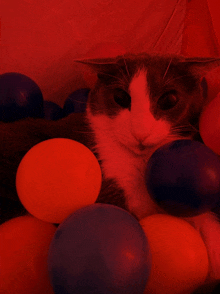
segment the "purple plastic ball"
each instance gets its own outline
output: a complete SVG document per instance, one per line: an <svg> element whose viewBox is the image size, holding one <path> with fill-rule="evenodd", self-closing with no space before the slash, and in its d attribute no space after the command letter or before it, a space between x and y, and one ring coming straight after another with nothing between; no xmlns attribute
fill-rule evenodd
<svg viewBox="0 0 220 294"><path fill-rule="evenodd" d="M43 98L42 93L40 89L36 83L30 78L22 74L13 72L11 73L7 73L0 75L0 120L4 122L9 122L18 120L24 118L28 117L41 118L43 117Z"/></svg>
<svg viewBox="0 0 220 294"><path fill-rule="evenodd" d="M44 118L48 120L58 120L62 118L63 116L63 111L61 107L55 103L54 102L45 100L44 103Z"/></svg>
<svg viewBox="0 0 220 294"><path fill-rule="evenodd" d="M118 207L107 204L93 204L78 210L68 217L58 228L50 246L48 258L48 266L50 278L55 294L113 294L143 294L150 273L151 265L151 256L147 239L143 230L138 221L128 212Z"/></svg>
<svg viewBox="0 0 220 294"><path fill-rule="evenodd" d="M66 116L70 114L71 113L80 113L85 112L86 108L86 106L90 89L84 88L86 89L80 89L75 91L69 95L64 104L63 109L64 116Z"/></svg>
<svg viewBox="0 0 220 294"><path fill-rule="evenodd" d="M199 142L191 140L176 140L161 147L155 151L149 160L146 170L145 178L148 191L153 200L166 211L171 214L177 216L185 216L185 217L198 215L208 211L214 208L220 199L220 159L213 151L203 144Z"/></svg>

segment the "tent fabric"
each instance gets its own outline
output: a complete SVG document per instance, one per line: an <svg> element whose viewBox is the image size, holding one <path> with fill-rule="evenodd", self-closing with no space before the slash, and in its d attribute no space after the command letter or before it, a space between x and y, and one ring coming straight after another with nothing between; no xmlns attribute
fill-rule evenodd
<svg viewBox="0 0 220 294"><path fill-rule="evenodd" d="M45 100L51 100L62 106L68 95L75 90L86 86L81 67L73 60L89 57L89 52L98 45L103 45L109 48L108 44L114 44L116 48L124 48L125 51L134 53L143 52L174 53L179 54L183 52L182 41L191 33L190 43L194 39L192 33L196 35L196 30L202 35L207 22L203 22L203 29L197 27L193 32L191 24L197 17L197 13L208 8L200 5L200 2L212 2L216 0L96 0L18 0L4 0L0 2L1 24L0 74L7 72L19 72L26 75L35 80L41 89ZM194 14L188 25L188 31L184 30L185 26L185 17L189 4ZM194 44L190 44L189 48L193 48ZM206 33L210 31L206 29Z"/></svg>
<svg viewBox="0 0 220 294"><path fill-rule="evenodd" d="M219 57L219 44L217 36L218 32L218 27L217 22L212 20L216 18L213 5L209 6L214 1L212 0L208 2L205 0L194 0L188 2L186 10L182 40L182 45L181 54L185 56L212 57ZM215 23L215 25L212 24Z"/></svg>
<svg viewBox="0 0 220 294"><path fill-rule="evenodd" d="M71 91L85 85L74 59L84 58L93 47L101 43L112 43L124 47L126 51L136 53L146 51L155 51L163 53L180 53L186 6L186 0L106 0L49 0L45 1L23 0L9 0L1 2L0 7L2 22L1 47L1 64L0 73L14 71L26 74L37 82L43 92L44 99L58 102L62 105L64 99Z"/></svg>

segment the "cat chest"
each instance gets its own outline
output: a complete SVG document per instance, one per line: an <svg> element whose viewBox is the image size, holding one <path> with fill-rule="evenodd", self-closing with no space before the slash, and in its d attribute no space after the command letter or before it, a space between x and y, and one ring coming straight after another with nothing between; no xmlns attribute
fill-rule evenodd
<svg viewBox="0 0 220 294"><path fill-rule="evenodd" d="M102 170L103 174L106 179L114 179L119 187L123 189L126 200L127 208L139 218L142 218L148 215L160 212L159 207L153 202L148 193L145 183L145 173L147 158L144 159L132 156L127 152L115 144L111 146L107 145L101 147L99 142L97 146L98 151L102 164Z"/></svg>

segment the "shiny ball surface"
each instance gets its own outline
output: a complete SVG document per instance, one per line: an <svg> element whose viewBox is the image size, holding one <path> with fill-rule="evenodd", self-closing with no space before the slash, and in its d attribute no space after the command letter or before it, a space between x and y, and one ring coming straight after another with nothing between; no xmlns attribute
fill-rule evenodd
<svg viewBox="0 0 220 294"><path fill-rule="evenodd" d="M47 265L47 259L49 247L57 227L52 224L48 223L27 215L27 216L16 217L4 223L0 227L0 250L1 262L0 266L1 270L0 281L0 293L9 294L13 293L20 294L25 294L29 293L34 294L53 294L53 290L50 283Z"/></svg>
<svg viewBox="0 0 220 294"><path fill-rule="evenodd" d="M153 200L167 212L170 214L177 216L194 216L208 211L215 207L220 197L220 161L218 157L213 151L203 144L199 142L191 140L177 140L170 143L168 143L157 149L150 158L146 169L145 178L148 191Z"/></svg>
<svg viewBox="0 0 220 294"><path fill-rule="evenodd" d="M48 257L48 267L51 281L55 294L62 293L68 294L72 293L77 294L88 293L101 294L142 294L150 273L151 263L151 257L147 240L143 230L137 220L128 212L116 206L105 204L93 204L76 211L65 220L58 228L51 244Z"/></svg>
<svg viewBox="0 0 220 294"><path fill-rule="evenodd" d="M219 116L220 110L220 93L206 106L201 114L199 124L199 129L201 137L205 145L211 149L217 154L220 155L220 114Z"/></svg>
<svg viewBox="0 0 220 294"><path fill-rule="evenodd" d="M152 269L144 294L162 294L174 294L191 293L204 283L208 274L209 262L206 247L199 233L186 221L173 216L162 214L156 214L142 219L140 223L148 239L152 254Z"/></svg>
<svg viewBox="0 0 220 294"><path fill-rule="evenodd" d="M41 118L43 117L43 98L42 93L38 85L29 77L20 73L10 72L0 75L0 120L4 122L10 122L14 121L28 117Z"/></svg>
<svg viewBox="0 0 220 294"><path fill-rule="evenodd" d="M76 141L63 138L57 138L44 141L31 148L25 155L21 161L17 170L16 179L16 186L18 195L21 202L30 213L39 219L53 223L60 223L70 214L76 210L87 205L94 203L100 191L102 178L100 166L95 156L87 147Z"/></svg>

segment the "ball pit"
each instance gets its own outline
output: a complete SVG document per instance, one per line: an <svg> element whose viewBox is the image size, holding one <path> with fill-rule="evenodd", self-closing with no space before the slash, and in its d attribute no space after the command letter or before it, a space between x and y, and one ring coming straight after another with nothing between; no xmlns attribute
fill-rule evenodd
<svg viewBox="0 0 220 294"><path fill-rule="evenodd" d="M76 210L87 205L94 203L99 193L101 186L101 170L98 161L90 150L82 144L70 139L60 138L55 138L44 141L36 145L28 151L21 161L18 168L16 176L16 189L21 202L26 209L33 215L39 219L53 223L60 223L71 213Z"/></svg>
<svg viewBox="0 0 220 294"><path fill-rule="evenodd" d="M11 122L29 117L36 118L42 118L50 120L58 120L72 113L84 112L86 108L86 104L88 97L90 89L79 89L69 94L69 95L65 101L63 108L51 101L43 100L43 96L41 90L37 84L29 77L20 73L15 73L5 73L0 76L0 121L7 122Z"/></svg>
<svg viewBox="0 0 220 294"><path fill-rule="evenodd" d="M212 209L219 200L214 197L212 203L201 202L195 210L182 209L184 205L174 206L170 209L173 204L172 200L168 199L166 207L169 213L173 213L176 217L168 215L154 215L143 219L138 223L128 212L112 205L94 204L100 190L102 180L100 166L91 151L81 144L73 140L56 138L45 141L36 145L24 156L17 170L16 187L21 202L32 215L14 218L0 226L0 237L6 241L1 246L1 254L3 262L0 293L8 294L13 293L22 294L27 293L40 294L61 293L58 284L62 286L62 293L67 293L69 285L73 283L77 289L74 293L81 293L86 289L87 293L97 293L97 287L94 291L94 283L98 286L103 294L111 293L106 288L114 289L115 293L160 294L190 294L205 282L207 276L209 263L206 247L198 232L191 225L177 217L184 215L196 215ZM200 132L206 146L200 143L206 154L211 154L211 149L216 153L210 167L216 167L214 178L205 173L199 181L203 186L196 186L200 191L207 187L203 200L210 196L210 191L218 191L217 183L220 173L218 167L217 153L220 156L219 137L218 110L220 106L220 100L219 95L205 107L200 119ZM24 106L26 102L32 94L25 96L22 91L15 87L14 93L17 110L19 104ZM202 153L197 170L193 175L196 183L198 183L198 171L203 169L201 164L206 165L212 161ZM1 111L1 120L5 122L36 115L30 113L19 116L14 115L13 119L9 116L4 117ZM70 94L75 98L80 91L86 103L85 88ZM44 114L45 119L58 119L50 109L51 113ZM170 150L176 143L172 142L167 149L168 144L159 150ZM193 155L189 162L192 166L195 155L192 148L189 152ZM21 74L9 73L10 78L17 76L21 78ZM75 258L78 267L74 268L71 261ZM178 164L175 171L181 169L180 161L174 160ZM46 261L48 257L49 273L46 268ZM53 223L61 223L57 230ZM155 175L158 181L158 176L161 172L156 171ZM37 104L43 106L41 97ZM157 149L152 158L157 159ZM120 246L124 246L125 251L119 250ZM72 112L82 112L85 108L78 110ZM190 141L193 146L199 142ZM14 107L9 102L12 112ZM167 160L166 156L162 153L162 157ZM169 155L174 158L175 152ZM109 280L109 270L111 274ZM114 243L112 238L114 234Z"/></svg>

